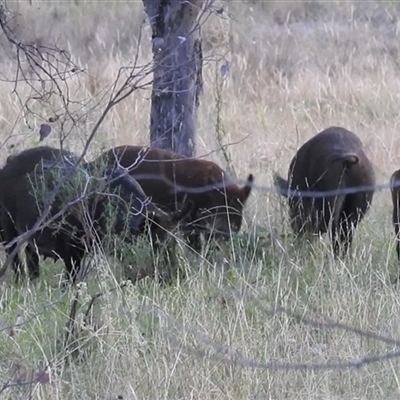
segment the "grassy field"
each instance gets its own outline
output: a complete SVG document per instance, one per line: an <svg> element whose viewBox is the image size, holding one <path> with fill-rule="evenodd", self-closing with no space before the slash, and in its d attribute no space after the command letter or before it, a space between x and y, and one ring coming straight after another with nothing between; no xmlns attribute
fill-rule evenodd
<svg viewBox="0 0 400 400"><path fill-rule="evenodd" d="M285 174L296 149L314 134L331 125L339 125L358 133L375 167L378 183L388 183L391 172L400 167L400 4L393 1L232 1L225 4L231 18L210 17L203 29L206 62L204 69L205 84L198 117L198 155L213 152L208 157L226 167L225 161L218 149L217 131L222 133L223 144L242 141L227 148L235 171L240 180L253 172L257 184L247 204L243 233L224 251L195 257L181 246L179 257L188 277L164 289L148 279L135 286L106 293L97 299L88 319L84 315L93 294L115 288L122 275L117 263L97 258L87 286L81 286L75 336L78 355L68 359L62 342L74 291L61 292L58 285L62 264L44 263L39 283L15 287L8 276L0 291L0 399L387 399L400 398L400 360L396 358L355 368L305 370L288 368L297 365L349 362L394 350L396 346L348 331L304 323L302 316L319 321L330 318L346 325L394 338L400 335L400 289L391 283L399 271L395 253L389 190L376 192L372 208L356 233L352 257L334 261L326 237L311 243L297 243L288 227L286 203L271 190L273 171ZM75 62L88 70L78 79L68 82L72 101L100 100L102 89L114 81L119 68L130 63L138 53L139 64L151 61L150 31L140 2L60 1L9 2L9 8L22 14L11 23L21 40L42 45L57 45L70 51ZM38 116L29 115L26 124L14 89L15 55L3 35L0 39L0 133L7 141L0 154L2 163L11 152L31 146L40 124L54 113L55 104L34 101L32 107ZM150 88L138 91L114 108L103 123L88 159L102 147L120 144L148 144ZM79 151L102 110L100 105L70 129L69 148ZM28 382L48 365L49 383L3 387L8 383ZM229 74L223 82L216 72L224 61L233 63ZM20 83L17 91L23 100L32 94L27 85ZM270 312L279 306L292 310L296 315ZM273 361L288 367L276 370L265 368ZM44 143L57 145L57 137L53 134ZM217 63L210 61L223 53L225 58ZM223 101L221 111L217 113L219 99ZM222 119L217 130L218 114Z"/></svg>

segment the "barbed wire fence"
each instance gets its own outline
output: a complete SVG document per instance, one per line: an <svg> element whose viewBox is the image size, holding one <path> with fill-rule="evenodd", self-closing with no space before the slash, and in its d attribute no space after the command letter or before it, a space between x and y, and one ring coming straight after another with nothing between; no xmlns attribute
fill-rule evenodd
<svg viewBox="0 0 400 400"><path fill-rule="evenodd" d="M152 82L149 78L153 70L152 62L140 66L137 59L129 66L120 68L114 82L102 90L95 98L74 100L70 95L70 81L76 79L79 83L79 77L88 73L73 61L68 52L56 47L26 44L18 38L9 26L9 21L13 14L4 4L0 4L0 26L5 36L14 45L17 60L15 74L12 80L15 84L13 91L17 97L21 107L23 117L29 127L35 119L44 119L43 115L30 104L37 102L52 115L46 119L49 123L57 122L60 147L64 146L65 141L73 135L75 127L87 120L90 113L101 114L85 142L81 153L68 174L60 180L46 202L42 215L33 227L10 244L17 245L0 270L0 277L4 274L11 260L28 240L37 232L48 226L67 211L68 205L55 215L51 215L51 206L59 191L74 171L84 159L105 118L113 107L138 90L148 89ZM220 343L193 328L189 328L177 318L169 316L167 312L158 306L151 307L147 310L159 320L163 334L177 349L185 351L189 355L245 368L277 370L328 370L352 368L361 368L367 365L400 357L400 339L392 338L357 328L325 318L309 318L280 306L268 308L258 301L258 306L269 316L284 314L294 318L300 323L323 329L337 329L371 339L393 347L390 351L360 358L353 361L318 363L264 362L246 357L238 351ZM400 182L389 182L372 186L349 187L330 191L304 191L290 190L283 192L273 185L267 186L255 183L252 188L263 194L278 193L290 196L313 197L322 197L342 195L367 191L380 191L400 186ZM15 381L10 377L0 388L0 395L8 389L17 386L32 386L47 382L47 370L61 360L58 355L46 363L41 371L33 371L29 380ZM66 293L59 299L44 306L42 310L17 323L1 327L0 332L7 332L12 335L13 330L30 323L41 316L47 308L55 306L65 299ZM67 345L79 305L79 290L71 303L64 343ZM100 292L91 296L83 313L87 316L97 300L108 292ZM224 189L224 184L197 188L177 187L190 193L200 193L217 187ZM202 344L202 348L187 345L180 339L186 335L190 335ZM20 85L29 85L30 94L25 100L19 91ZM159 179L159 175L143 174L137 178ZM109 291L121 290L130 285L124 282ZM246 182L237 179L230 179L233 184L241 185ZM246 296L257 302L257 297L246 292ZM3 148L13 133L3 141L0 148ZM165 182L175 185L164 177ZM84 194L76 203L89 194ZM204 21L208 11L204 10ZM219 10L211 9L216 14Z"/></svg>

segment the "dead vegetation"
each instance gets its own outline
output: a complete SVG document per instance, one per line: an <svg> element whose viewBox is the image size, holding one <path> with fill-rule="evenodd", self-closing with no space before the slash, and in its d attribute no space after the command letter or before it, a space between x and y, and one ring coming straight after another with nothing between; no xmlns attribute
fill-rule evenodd
<svg viewBox="0 0 400 400"><path fill-rule="evenodd" d="M284 174L296 150L309 138L330 125L342 126L358 134L375 169L377 183L388 183L392 172L399 167L400 52L399 44L400 8L397 2L246 1L222 3L226 11L210 18L203 30L205 53L221 61L204 65L204 89L198 116L198 153L225 166L225 156L218 149L219 136L224 144L239 142L226 150L238 177L252 171L260 188L254 188L247 204L242 233L219 253L211 249L201 257L179 256L186 278L170 288L161 288L150 281L109 292L120 276L118 261L105 261L100 252L93 257L96 269L79 291L79 306L75 311L76 328L69 338L75 348L73 362L66 363L67 356L59 339L63 334L73 292L61 294L57 284L62 265L44 264L42 278L35 286L3 284L0 296L0 381L0 398L104 399L117 398L202 398L305 399L338 398L398 398L400 363L390 352L399 350L397 341L384 341L339 327L305 323L304 315L322 321L325 316L351 327L393 338L398 337L400 304L397 287L391 283L398 270L391 216L390 190L375 193L373 206L354 236L353 256L335 262L326 239L307 244L296 241L290 231L286 204L271 190L273 170ZM142 66L151 59L150 33L141 2L109 3L77 0L73 2L19 2L14 5L21 15L12 22L19 36L33 43L65 48L86 72L68 83L76 101L100 101L121 66L137 58ZM1 161L20 149L32 146L42 123L50 123L53 132L60 130L62 118L51 123L58 105L43 107L39 101L33 104L36 115L21 116L21 106L13 90L14 55L8 43L1 36L0 131L4 139L13 133L0 152ZM101 149L124 144L149 144L149 90L145 86L111 109L87 157L92 160ZM98 118L98 109L87 109L86 117L72 126L67 143L71 152L80 149ZM380 355L386 362L351 364L363 368L307 369L307 364L331 365L356 361ZM270 311L273 305L296 310L296 315ZM57 137L53 133L45 139L47 145L57 145ZM30 88L18 87L21 98L31 96ZM221 65L231 66L223 77L220 72ZM104 292L91 304L94 293ZM286 364L301 364L292 371ZM16 381L29 384L12 387Z"/></svg>

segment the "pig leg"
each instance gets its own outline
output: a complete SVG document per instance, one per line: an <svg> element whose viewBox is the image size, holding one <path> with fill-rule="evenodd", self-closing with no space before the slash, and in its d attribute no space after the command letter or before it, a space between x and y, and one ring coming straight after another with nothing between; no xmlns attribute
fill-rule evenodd
<svg viewBox="0 0 400 400"><path fill-rule="evenodd" d="M32 280L36 279L40 276L39 265L39 255L36 250L36 248L29 243L28 244L25 250L27 266L30 280Z"/></svg>
<svg viewBox="0 0 400 400"><path fill-rule="evenodd" d="M1 222L3 230L2 234L5 245L10 242L18 236L18 233L15 227L14 223L11 219L7 211L2 209L1 216ZM16 283L20 282L21 278L24 278L25 274L22 261L21 260L18 253L13 257L12 263L13 271L14 269L15 281ZM14 245L10 247L5 250L7 257L13 252L17 245L18 244L14 244Z"/></svg>

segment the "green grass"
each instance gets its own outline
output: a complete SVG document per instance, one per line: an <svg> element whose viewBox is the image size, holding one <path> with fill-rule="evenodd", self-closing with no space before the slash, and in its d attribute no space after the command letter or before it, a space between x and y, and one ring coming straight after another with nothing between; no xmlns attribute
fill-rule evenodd
<svg viewBox="0 0 400 400"><path fill-rule="evenodd" d="M222 144L244 141L228 147L227 154L215 152L206 157L226 167L227 159L240 180L253 172L258 189L254 189L247 204L242 232L220 249L210 244L199 257L179 246L180 276L172 286L161 286L149 279L112 292L123 278L123 267L115 260L96 254L86 286L80 288L74 336L76 352L69 357L62 342L75 290L62 291L59 286L63 263L42 262L40 280L34 284L13 285L11 270L0 288L0 329L25 321L29 322L0 332L0 399L144 399L398 399L400 390L400 364L397 358L366 365L359 369L314 370L266 369L264 363L275 362L294 364L347 362L397 348L349 331L305 324L302 316L318 321L328 318L353 327L395 338L399 337L399 291L393 281L400 273L395 251L389 190L376 193L372 208L356 232L352 255L340 260L333 259L328 238L315 238L307 242L296 240L289 228L286 202L270 191L274 171L285 174L296 149L311 136L330 125L341 125L358 133L376 169L378 183L388 183L390 174L399 167L400 137L398 133L400 101L399 54L398 50L400 10L396 2L251 1L223 3L237 20L211 17L203 29L205 58L232 50L225 58L233 64L230 73L222 83L215 79L215 64L209 61L204 68L205 85L198 116L198 155L207 154ZM119 68L131 62L138 51L141 65L151 59L150 30L145 24L141 44L138 39L144 15L141 2L124 3L39 1L8 3L22 14L12 25L21 39L52 46L56 37L60 46L71 50L75 61L86 68L88 73L68 84L71 98L89 101L85 113L100 99L101 90L114 81ZM150 88L136 92L109 113L87 157L93 159L100 149L121 144L148 144ZM34 130L30 130L21 116L13 82L0 81L0 129L3 140L12 134L0 154L4 162L9 153L31 146L41 123L53 114L56 103L35 103L36 116L27 117ZM97 108L73 127L67 143L70 150L80 151L102 108ZM6 381L29 380L31 372L41 370L50 362L50 383L11 387L1 391ZM4 37L0 37L1 73L12 80L16 72ZM55 122L45 144L56 145L61 122ZM23 100L31 94L25 84L17 87ZM297 314L271 313L279 305ZM104 292L96 301L85 319L92 296ZM130 249L142 263L141 247ZM228 348L237 358L229 357Z"/></svg>

